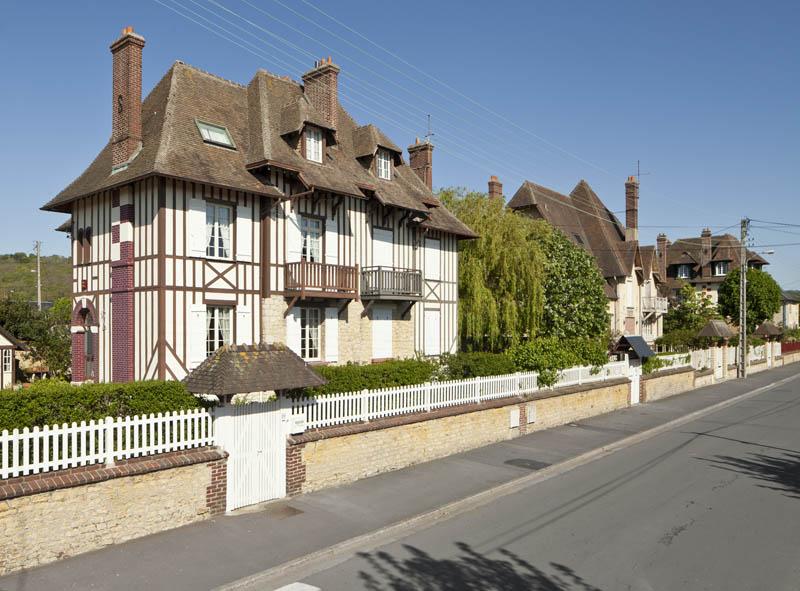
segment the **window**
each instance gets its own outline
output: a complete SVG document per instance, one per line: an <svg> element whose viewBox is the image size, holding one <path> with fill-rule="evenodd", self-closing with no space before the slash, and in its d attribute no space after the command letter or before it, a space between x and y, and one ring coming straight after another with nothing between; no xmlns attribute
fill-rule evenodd
<svg viewBox="0 0 800 591"><path fill-rule="evenodd" d="M301 216L300 221L301 231L302 249L301 253L303 260L311 262L322 262L322 219Z"/></svg>
<svg viewBox="0 0 800 591"><path fill-rule="evenodd" d="M199 130L204 141L207 143L235 149L235 145L226 127L206 123L198 120L197 119L196 123Z"/></svg>
<svg viewBox="0 0 800 591"><path fill-rule="evenodd" d="M319 344L320 340L320 310L316 308L300 308L301 322L300 341L301 355L302 359L313 360L320 358Z"/></svg>
<svg viewBox="0 0 800 591"><path fill-rule="evenodd" d="M714 263L714 276L723 276L727 274L729 269L729 263L726 261L723 261Z"/></svg>
<svg viewBox="0 0 800 591"><path fill-rule="evenodd" d="M206 313L207 336L206 353L209 356L222 346L227 345L231 343L231 307L208 307Z"/></svg>
<svg viewBox="0 0 800 591"><path fill-rule="evenodd" d="M629 309L634 307L634 287L633 280L629 277L626 281L626 305Z"/></svg>
<svg viewBox="0 0 800 591"><path fill-rule="evenodd" d="M376 162L377 174L380 179L391 180L391 155L388 150L382 149L378 149L376 157Z"/></svg>
<svg viewBox="0 0 800 591"><path fill-rule="evenodd" d="M677 277L681 279L688 279L690 276L690 269L689 265L683 264L678 266Z"/></svg>
<svg viewBox="0 0 800 591"><path fill-rule="evenodd" d="M231 258L231 228L232 208L229 206L210 203L206 203L206 253L208 257L225 258Z"/></svg>
<svg viewBox="0 0 800 591"><path fill-rule="evenodd" d="M2 357L2 365L3 373L10 373L12 370L12 351L9 349L4 349Z"/></svg>
<svg viewBox="0 0 800 591"><path fill-rule="evenodd" d="M305 157L309 160L320 163L322 163L323 141L322 132L319 128L313 127L306 127L304 132L305 144Z"/></svg>

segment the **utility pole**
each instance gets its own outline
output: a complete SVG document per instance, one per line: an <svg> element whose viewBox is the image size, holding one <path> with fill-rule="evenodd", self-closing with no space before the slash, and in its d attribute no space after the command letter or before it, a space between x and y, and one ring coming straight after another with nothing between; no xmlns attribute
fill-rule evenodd
<svg viewBox="0 0 800 591"><path fill-rule="evenodd" d="M748 217L741 220L741 238L740 269L740 286L739 303L740 311L739 324L740 328L739 335L739 369L738 374L741 379L747 377L747 357L748 353L747 334L747 280L748 260L746 242L750 221Z"/></svg>
<svg viewBox="0 0 800 591"><path fill-rule="evenodd" d="M41 241L36 240L34 244L35 254L36 252L37 264L36 270L37 278L37 301L38 309L41 313L42 307L41 282L41 266L40 262L41 252Z"/></svg>

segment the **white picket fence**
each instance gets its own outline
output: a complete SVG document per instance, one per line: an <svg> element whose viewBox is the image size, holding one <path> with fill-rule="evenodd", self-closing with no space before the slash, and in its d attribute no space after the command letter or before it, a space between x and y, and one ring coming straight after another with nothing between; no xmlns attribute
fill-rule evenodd
<svg viewBox="0 0 800 591"><path fill-rule="evenodd" d="M432 382L416 385L335 394L309 398L292 399L292 415L305 415L305 427L310 429L350 423L419 412L427 412L444 407L488 401L494 399L532 393L539 390L600 381L628 375L628 361L609 363L593 374L591 367L576 367L562 371L556 384L550 387L539 387L536 372L519 373L439 382Z"/></svg>
<svg viewBox="0 0 800 591"><path fill-rule="evenodd" d="M690 353L686 352L687 353L678 353L667 355L658 355L658 359L662 361L664 365L658 371L683 367L688 367L692 365L692 359Z"/></svg>
<svg viewBox="0 0 800 591"><path fill-rule="evenodd" d="M209 445L213 443L212 421L210 413L203 409L186 410L155 415L112 418L86 422L19 429L0 432L0 479L100 463L112 464L116 460L155 454Z"/></svg>

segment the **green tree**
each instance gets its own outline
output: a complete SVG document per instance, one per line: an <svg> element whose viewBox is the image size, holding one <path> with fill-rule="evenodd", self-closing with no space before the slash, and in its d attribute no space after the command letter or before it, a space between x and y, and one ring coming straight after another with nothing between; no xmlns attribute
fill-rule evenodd
<svg viewBox="0 0 800 591"><path fill-rule="evenodd" d="M752 331L756 326L764 321L773 317L781 309L781 290L779 286L769 273L756 269L747 269L747 299L746 306L747 314L748 332ZM739 319L739 293L740 269L734 269L726 277L719 289L719 309L722 314L729 317L736 323Z"/></svg>
<svg viewBox="0 0 800 591"><path fill-rule="evenodd" d="M592 256L567 238L563 233L551 227L544 222L538 222L548 227L550 232L542 232L539 242L545 257L544 300L541 333L552 337L565 338L583 337L594 338L604 335L608 332L608 301L604 289L604 280Z"/></svg>
<svg viewBox="0 0 800 591"><path fill-rule="evenodd" d="M670 333L676 331L691 331L696 333L711 319L718 318L719 314L716 307L707 295L699 294L690 284L686 284L681 288L678 304L670 308L664 318L664 333Z"/></svg>
<svg viewBox="0 0 800 591"><path fill-rule="evenodd" d="M462 348L468 351L502 351L528 337L536 335L540 327L543 301L544 259L537 237L542 230L534 221L508 210L500 200L490 200L485 194L470 192L460 189L444 189L438 195L456 216L479 235L479 239L463 241L459 243L459 312Z"/></svg>

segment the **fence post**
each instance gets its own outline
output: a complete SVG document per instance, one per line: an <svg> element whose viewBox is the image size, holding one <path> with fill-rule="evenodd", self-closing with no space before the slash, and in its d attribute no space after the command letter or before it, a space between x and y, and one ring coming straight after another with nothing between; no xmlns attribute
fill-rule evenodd
<svg viewBox="0 0 800 591"><path fill-rule="evenodd" d="M368 398L369 392L368 388L361 391L360 402L360 411L361 417L363 422L369 422L369 403Z"/></svg>
<svg viewBox="0 0 800 591"><path fill-rule="evenodd" d="M105 466L114 466L114 439L113 435L114 419L111 417L105 417L104 434L104 439L105 443L104 447L105 459Z"/></svg>
<svg viewBox="0 0 800 591"><path fill-rule="evenodd" d="M476 403L480 403L481 399L480 377L476 377L473 379L474 383L474 398Z"/></svg>
<svg viewBox="0 0 800 591"><path fill-rule="evenodd" d="M431 383L426 381L423 385L424 407L426 412L431 412Z"/></svg>

